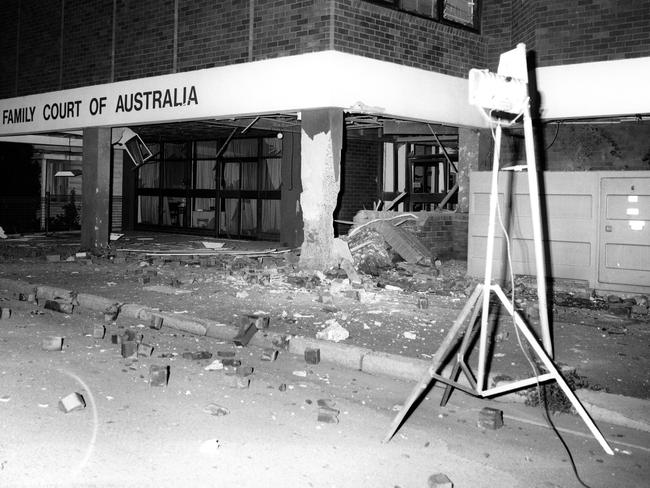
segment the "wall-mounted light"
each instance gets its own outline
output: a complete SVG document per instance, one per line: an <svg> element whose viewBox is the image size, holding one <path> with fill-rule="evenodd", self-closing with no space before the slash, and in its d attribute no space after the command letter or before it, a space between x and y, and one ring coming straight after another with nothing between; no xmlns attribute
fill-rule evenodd
<svg viewBox="0 0 650 488"><path fill-rule="evenodd" d="M82 170L75 169L73 170L61 170L56 172L54 176L57 177L74 177L81 176L82 174Z"/></svg>

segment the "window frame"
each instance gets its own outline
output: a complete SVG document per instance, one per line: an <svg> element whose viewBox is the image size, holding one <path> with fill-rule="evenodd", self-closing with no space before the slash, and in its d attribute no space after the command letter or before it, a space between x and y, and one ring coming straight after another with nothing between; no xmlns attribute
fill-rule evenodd
<svg viewBox="0 0 650 488"><path fill-rule="evenodd" d="M481 0L474 0L475 7L473 15L474 19L473 25L464 24L464 23L448 19L444 17L445 0L436 0L435 12L435 17L428 16L418 12L404 8L403 5L404 0L364 0L365 2L370 3L418 17L446 25L476 33L480 33L481 8L482 4Z"/></svg>

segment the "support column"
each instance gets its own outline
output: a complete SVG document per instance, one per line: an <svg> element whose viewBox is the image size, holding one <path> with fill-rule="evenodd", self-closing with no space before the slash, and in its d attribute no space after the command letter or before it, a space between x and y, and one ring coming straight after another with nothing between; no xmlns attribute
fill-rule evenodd
<svg viewBox="0 0 650 488"><path fill-rule="evenodd" d="M301 170L302 192L300 198L303 218L304 238L301 250L300 266L307 269L324 270L335 264L332 252L334 238L333 215L337 202L340 185L340 169L343 134L343 112L339 109L330 108L326 109L302 111L301 148Z"/></svg>
<svg viewBox="0 0 650 488"><path fill-rule="evenodd" d="M458 129L459 133L458 152L458 173L457 177L459 186L458 191L458 203L457 212L462 213L469 213L469 201L470 195L469 176L471 171L477 171L479 168L479 163L481 156L480 146L481 136L481 131L477 129L465 128L462 127Z"/></svg>
<svg viewBox="0 0 650 488"><path fill-rule="evenodd" d="M83 134L83 171L82 186L83 200L81 231L81 248L90 250L107 248L109 244L110 220L110 168L112 147L111 142L111 128L85 128Z"/></svg>

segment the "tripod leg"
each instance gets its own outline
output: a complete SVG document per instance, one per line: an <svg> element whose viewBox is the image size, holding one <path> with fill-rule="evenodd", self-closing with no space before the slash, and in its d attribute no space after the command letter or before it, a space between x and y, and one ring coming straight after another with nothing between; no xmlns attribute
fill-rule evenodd
<svg viewBox="0 0 650 488"><path fill-rule="evenodd" d="M383 441L388 442L393 436L405 418L411 407L419 398L432 381L433 377L438 371L454 345L457 336L467 316L478 301L482 291L482 285L478 284L474 291L459 314L451 328L435 354L431 365L425 374L414 388L404 405L391 424L388 432Z"/></svg>
<svg viewBox="0 0 650 488"><path fill-rule="evenodd" d="M462 358L458 357L450 375L450 380L457 381L461 368L461 362ZM454 388L448 384L445 388L440 404L443 408L447 403L452 392Z"/></svg>

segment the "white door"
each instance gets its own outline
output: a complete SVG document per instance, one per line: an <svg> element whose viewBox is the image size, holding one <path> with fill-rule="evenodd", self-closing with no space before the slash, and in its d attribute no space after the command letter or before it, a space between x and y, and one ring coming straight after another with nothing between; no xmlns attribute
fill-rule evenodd
<svg viewBox="0 0 650 488"><path fill-rule="evenodd" d="M601 178L601 198L599 282L616 285L626 285L636 287L650 287L650 177L623 177Z"/></svg>

